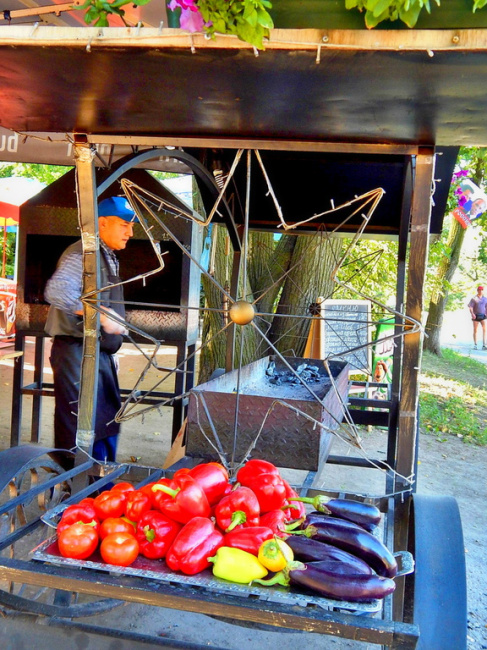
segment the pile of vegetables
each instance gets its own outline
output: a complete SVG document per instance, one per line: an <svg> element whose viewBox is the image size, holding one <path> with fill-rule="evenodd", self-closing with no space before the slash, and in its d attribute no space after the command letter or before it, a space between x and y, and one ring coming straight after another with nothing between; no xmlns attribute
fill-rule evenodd
<svg viewBox="0 0 487 650"><path fill-rule="evenodd" d="M235 483L231 483L226 469L219 463L204 463L193 468L178 470L171 479L164 478L137 489L129 482L122 482L93 498L87 498L65 509L57 526L57 541L61 556L80 560L89 559L97 550L106 564L126 567L132 565L139 555L154 560L164 561L171 570L193 575L211 567L214 575L225 580L243 584L296 585L328 597L341 600L364 601L383 597L393 591L397 566L394 556L371 531L380 522L380 513L375 506L354 501L319 496L312 499L301 498L271 463L253 458L238 470ZM316 510L307 515L305 503L311 503Z"/></svg>

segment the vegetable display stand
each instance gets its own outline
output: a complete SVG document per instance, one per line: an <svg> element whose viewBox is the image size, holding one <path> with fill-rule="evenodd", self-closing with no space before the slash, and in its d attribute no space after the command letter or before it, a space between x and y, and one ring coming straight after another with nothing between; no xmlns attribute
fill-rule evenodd
<svg viewBox="0 0 487 650"><path fill-rule="evenodd" d="M1 452L2 466L11 468L10 485L34 471L42 481L1 506L2 517L10 521L13 532L4 536L0 544L3 551L9 549L13 552L0 560L0 577L10 583L11 589L0 589L0 604L6 608L55 618L59 622L67 618L76 620L104 612L125 602L135 602L220 616L244 623L332 634L401 649L418 647L419 628L413 623L393 621L391 596L366 602L339 601L300 590L239 584L216 578L207 570L192 576L171 570L161 561L140 557L129 567L106 565L97 552L87 560L68 559L60 555L56 538L52 536L53 528L66 508L104 487L108 483L128 481L142 486L172 475L172 470L165 471L134 465L104 465L102 472L100 465L87 463L69 472L62 472L50 458L51 451L28 446ZM399 568L396 581L405 580L408 594L405 605L408 610L415 587L415 570L421 573L420 591L431 589L429 560L415 568L412 554L406 551L395 553ZM379 536L392 545L392 522L397 513L397 499L369 498L367 502L380 509L382 520ZM86 479L97 474L99 479L62 502L58 501L69 482ZM308 496L362 500L361 496L302 489ZM422 503L415 520L418 526L431 516L432 508L438 509L438 503ZM453 605L444 604L456 620L461 602L455 599ZM454 556L463 540L450 540L449 555ZM434 529L437 541L451 518ZM26 464L19 463L19 451L32 456ZM83 594L83 602L66 598L69 593ZM50 495L45 506L39 509L40 495ZM421 558L423 553L417 541L415 550ZM100 634L109 635L116 632L105 628ZM446 516L451 517L453 513L450 505ZM435 584L442 580L435 572ZM438 515L432 519L438 524Z"/></svg>
<svg viewBox="0 0 487 650"><path fill-rule="evenodd" d="M295 592L279 587L271 589L257 584L250 587L218 579L205 572L192 576L172 571L159 561L139 557L131 567L105 565L98 554L84 560L70 559L61 556L51 528L69 504L80 501L109 482L131 480L147 484L164 476L163 470L130 465L103 466L105 475L80 492L61 503L50 501L47 512L33 508L41 494L57 495L66 483L97 472L98 466L55 474L55 465L49 457L49 450L44 454L37 450L39 455L17 471L17 477L33 470L41 474L43 467L46 480L1 507L4 516L15 522L15 513L21 510L27 514L27 522L2 539L1 549L14 549L13 557L2 557L0 564L0 577L12 583L12 591L0 589L0 602L2 606L46 616L77 618L100 613L123 602L137 602L203 613L213 616L224 615L238 620L324 633L332 630L347 638L362 638L372 643L385 641L393 647L415 648L418 634L416 626L395 623L375 615L380 611L389 612L391 606L376 600L361 603L332 600L304 592ZM82 604L67 601L59 605L58 590L86 595L86 601ZM387 510L392 504L377 499L375 504L383 511L385 536L390 528L389 523L394 510ZM408 553L398 553L400 572L409 573L412 568ZM1 452L4 463L12 450ZM47 591L38 587L45 584L49 587Z"/></svg>

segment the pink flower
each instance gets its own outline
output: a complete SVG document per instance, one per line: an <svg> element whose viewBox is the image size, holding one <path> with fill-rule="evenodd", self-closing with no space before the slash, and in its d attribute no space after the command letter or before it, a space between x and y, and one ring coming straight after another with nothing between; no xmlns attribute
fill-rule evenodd
<svg viewBox="0 0 487 650"><path fill-rule="evenodd" d="M180 24L181 28L191 32L198 32L202 31L205 24L203 18L201 14L197 8L193 9L182 9L180 20Z"/></svg>
<svg viewBox="0 0 487 650"><path fill-rule="evenodd" d="M173 0L168 4L169 9L173 11L179 7L183 10L190 10L196 12L199 10L194 0Z"/></svg>
<svg viewBox="0 0 487 650"><path fill-rule="evenodd" d="M198 7L196 4L196 0L171 0L167 7L172 11L178 8L181 8L180 27L185 30L192 32L198 32L203 31L204 26L207 26L212 23L205 23L202 17Z"/></svg>

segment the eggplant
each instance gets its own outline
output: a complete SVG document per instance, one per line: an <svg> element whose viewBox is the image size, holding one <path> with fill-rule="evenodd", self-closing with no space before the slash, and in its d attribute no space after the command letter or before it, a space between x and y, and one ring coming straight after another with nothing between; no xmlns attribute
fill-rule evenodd
<svg viewBox="0 0 487 650"><path fill-rule="evenodd" d="M365 602L383 598L394 591L395 583L391 578L379 576L373 573L369 575L363 574L352 574L335 570L326 562L312 562L288 571L290 584L311 590L323 596L337 600L344 600L358 602Z"/></svg>
<svg viewBox="0 0 487 650"><path fill-rule="evenodd" d="M381 599L394 591L395 583L391 578L379 576L373 572L369 574L355 573L354 569L341 562L332 560L305 563L294 561L289 563L285 569L267 580L260 579L252 581L267 586L278 584L285 586L294 585L314 592L322 596L333 599L360 602L367 602L377 599Z"/></svg>
<svg viewBox="0 0 487 650"><path fill-rule="evenodd" d="M310 497L301 497L291 500L297 500L306 503L310 503L317 511L326 515L342 518L353 522L360 525L370 532L374 530L381 520L381 514L378 508L374 505L349 499L330 498L323 495L318 495L312 498Z"/></svg>
<svg viewBox="0 0 487 650"><path fill-rule="evenodd" d="M363 560L379 575L392 578L396 575L398 569L396 560L387 547L376 537L365 530L360 526L349 521L316 513L308 515L302 525L303 529L301 533L313 539L330 544L348 552Z"/></svg>
<svg viewBox="0 0 487 650"><path fill-rule="evenodd" d="M295 559L305 563L321 561L327 561L338 565L342 564L344 568L353 573L371 574L373 571L369 565L363 560L358 557L339 548L323 542L300 535L291 535L284 540L293 551Z"/></svg>
<svg viewBox="0 0 487 650"><path fill-rule="evenodd" d="M347 499L340 499L331 499L324 504L319 505L316 509L320 512L327 514L331 513L332 516L342 518L353 522L360 525L370 532L374 530L380 522L381 518L381 513L374 505Z"/></svg>

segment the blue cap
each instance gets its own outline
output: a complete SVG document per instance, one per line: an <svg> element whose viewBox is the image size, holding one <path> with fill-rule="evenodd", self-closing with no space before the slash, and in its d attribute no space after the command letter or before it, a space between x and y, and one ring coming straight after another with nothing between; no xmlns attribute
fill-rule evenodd
<svg viewBox="0 0 487 650"><path fill-rule="evenodd" d="M98 216L101 217L115 216L128 222L139 223L138 219L128 200L124 197L115 196L117 197L111 197L104 200L98 205Z"/></svg>

